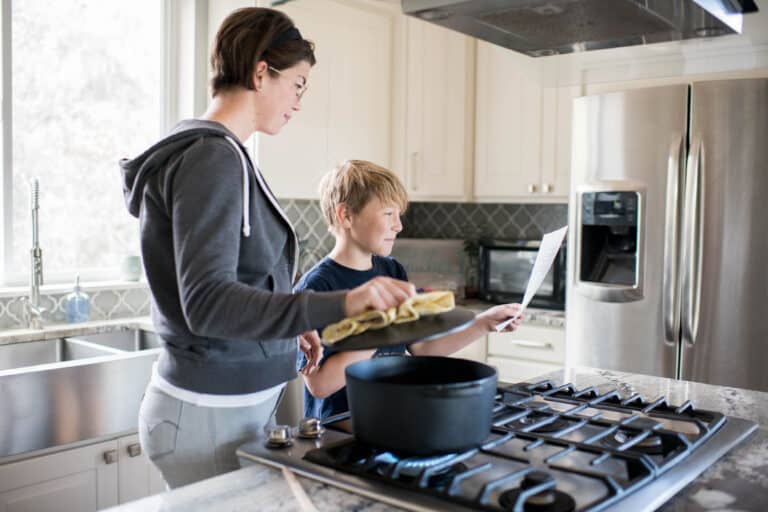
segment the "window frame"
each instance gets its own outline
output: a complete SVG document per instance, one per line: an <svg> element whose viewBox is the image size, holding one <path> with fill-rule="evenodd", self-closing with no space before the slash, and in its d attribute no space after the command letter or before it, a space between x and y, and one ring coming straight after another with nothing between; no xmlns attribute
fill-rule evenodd
<svg viewBox="0 0 768 512"><path fill-rule="evenodd" d="M207 105L207 50L208 0L163 0L157 4L161 18L161 35L158 43L161 53L160 109L156 121L161 134L166 133L181 119L201 115ZM13 244L13 201L25 199L13 197L13 174L12 49L12 5L15 0L1 0L0 15L0 96L0 166L0 217L0 290L19 287L29 284L29 265L20 272L11 270ZM43 254L44 284L53 286L72 282L76 272L80 274L81 282L99 282L120 281L120 261L115 261L113 266L70 269L52 273L45 273L45 226L41 226L41 246Z"/></svg>

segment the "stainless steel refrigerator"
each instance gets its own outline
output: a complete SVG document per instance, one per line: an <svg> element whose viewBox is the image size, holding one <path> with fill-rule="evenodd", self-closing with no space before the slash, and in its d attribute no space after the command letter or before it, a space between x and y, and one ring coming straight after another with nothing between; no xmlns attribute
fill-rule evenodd
<svg viewBox="0 0 768 512"><path fill-rule="evenodd" d="M768 78L698 82L578 98L574 105L572 179L569 231L567 314L567 363L768 391Z"/></svg>

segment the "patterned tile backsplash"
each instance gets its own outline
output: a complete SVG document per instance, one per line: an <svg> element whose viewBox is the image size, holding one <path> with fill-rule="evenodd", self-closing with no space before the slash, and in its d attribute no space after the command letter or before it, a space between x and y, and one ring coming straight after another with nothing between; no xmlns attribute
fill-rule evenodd
<svg viewBox="0 0 768 512"><path fill-rule="evenodd" d="M563 226L567 223L567 204L491 204L412 202L403 219L403 229L400 238L439 239L517 238L538 239L544 233ZM334 241L324 222L318 201L288 199L279 201L294 225L300 241L301 253L300 272L305 272L333 249ZM127 283L105 288L101 286L97 289L83 288L91 297L91 320L104 320L118 318L149 315L149 291L145 284ZM11 329L23 327L21 295L0 296L0 329ZM48 311L46 321L50 323L65 323L64 300L70 289L59 292L41 294L42 306Z"/></svg>
<svg viewBox="0 0 768 512"><path fill-rule="evenodd" d="M145 284L127 283L122 285L117 283L112 287L106 288L102 286L95 290L89 289L86 285L82 288L90 296L90 320L105 320L149 315L149 290ZM0 329L9 329L24 328L22 309L22 296L27 297L25 292L23 295L0 297ZM66 323L64 300L71 290L65 290L57 293L41 293L40 299L42 307L46 310L44 323L49 324Z"/></svg>
<svg viewBox="0 0 768 512"><path fill-rule="evenodd" d="M400 238L463 239L496 238L503 239L540 239L543 233L559 228L567 224L568 204L501 204L412 202L403 218L403 229ZM303 273L310 268L333 248L334 242L333 236L328 232L318 202L314 200L285 199L280 202L294 226L300 241L302 253L300 269Z"/></svg>

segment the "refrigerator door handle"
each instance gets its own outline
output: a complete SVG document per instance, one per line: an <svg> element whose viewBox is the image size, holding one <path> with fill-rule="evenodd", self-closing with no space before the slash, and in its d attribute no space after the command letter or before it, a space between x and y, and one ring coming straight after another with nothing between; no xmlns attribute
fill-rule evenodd
<svg viewBox="0 0 768 512"><path fill-rule="evenodd" d="M685 158L682 134L677 134L670 147L668 162L667 191L666 200L666 225L664 249L663 292L663 308L665 341L670 344L677 344L679 337L680 326L679 287L679 265L681 209L682 181L682 171Z"/></svg>
<svg viewBox="0 0 768 512"><path fill-rule="evenodd" d="M705 153L702 140L700 136L695 141L689 162L685 189L685 201L682 263L683 267L682 286L682 310L681 314L682 330L682 342L692 346L696 341L699 319L701 279L702 231L701 221L703 217L703 209Z"/></svg>

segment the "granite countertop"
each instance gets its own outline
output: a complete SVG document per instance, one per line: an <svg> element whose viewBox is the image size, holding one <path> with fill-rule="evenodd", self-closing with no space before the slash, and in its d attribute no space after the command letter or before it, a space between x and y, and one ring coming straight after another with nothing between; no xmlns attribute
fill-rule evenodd
<svg viewBox="0 0 768 512"><path fill-rule="evenodd" d="M168 492L124 504L107 510L114 512L182 511L186 512L209 511L224 512L233 511L288 512L308 512L313 509L303 507L280 470L261 465L253 465ZM403 510L319 482L296 475L297 481L317 511L334 511L378 512Z"/></svg>
<svg viewBox="0 0 768 512"><path fill-rule="evenodd" d="M588 368L571 368L545 375L541 379L551 379L557 384L570 382L581 388L595 385L602 393L615 388L627 396L638 392L650 400L664 394L672 404L680 404L691 399L697 408L719 411L727 415L756 421L761 426L752 436L707 470L660 509L667 512L695 512L713 510L763 511L768 509L768 393ZM284 512L303 509L280 471L266 466L255 465L237 471L165 493L129 503L112 510L123 512L141 512L154 510L191 512L214 510L219 511L254 510ZM298 477L298 481L316 508L321 511L351 510L368 512L398 509L310 479Z"/></svg>
<svg viewBox="0 0 768 512"><path fill-rule="evenodd" d="M722 510L739 511L768 511L768 393L737 388L710 385L628 373L586 368L571 368L548 374L543 378L550 378L558 384L571 382L580 388L595 386L601 391L617 389L626 397L636 392L650 399L665 395L671 404L680 404L690 399L697 408L717 411L726 415L754 421L759 424L759 429L740 445L732 450L659 509L665 512Z"/></svg>

